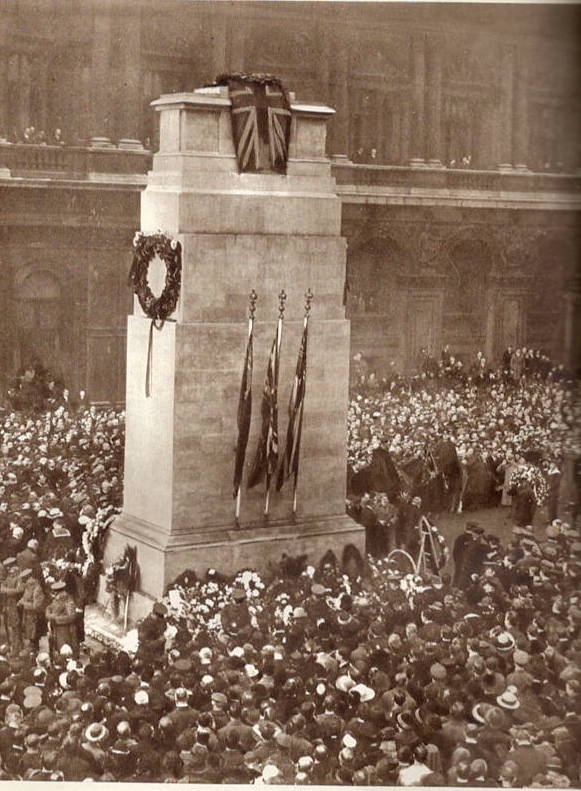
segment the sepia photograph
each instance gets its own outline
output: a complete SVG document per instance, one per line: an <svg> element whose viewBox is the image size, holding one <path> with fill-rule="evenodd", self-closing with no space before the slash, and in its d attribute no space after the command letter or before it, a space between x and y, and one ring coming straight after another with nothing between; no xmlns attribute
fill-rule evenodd
<svg viewBox="0 0 581 791"><path fill-rule="evenodd" d="M581 4L545 3L252 0L1 0L0 13L0 781L417 787L580 788L581 784L581 401L577 383L581 368Z"/></svg>

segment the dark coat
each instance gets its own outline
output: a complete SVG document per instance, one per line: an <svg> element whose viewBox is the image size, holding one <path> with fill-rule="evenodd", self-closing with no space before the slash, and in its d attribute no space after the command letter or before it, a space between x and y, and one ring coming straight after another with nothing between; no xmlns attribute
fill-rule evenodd
<svg viewBox="0 0 581 791"><path fill-rule="evenodd" d="M390 454L386 449L380 448L376 448L373 452L371 464L369 468L369 483L371 487L370 491L381 492L386 493L391 500L397 499L401 493L402 487L401 480Z"/></svg>
<svg viewBox="0 0 581 791"><path fill-rule="evenodd" d="M162 658L165 645L165 636L166 624L164 620L153 614L149 614L141 623L138 628L138 640L139 642L137 655L145 661L155 661L156 663Z"/></svg>
<svg viewBox="0 0 581 791"><path fill-rule="evenodd" d="M474 540L472 534L466 532L459 535L456 539L453 546L452 555L454 562L454 574L453 583L456 587L461 578L464 583L464 571L463 571L466 553L469 546Z"/></svg>
<svg viewBox="0 0 581 791"><path fill-rule="evenodd" d="M526 526L532 524L536 508L536 501L532 487L528 485L525 486L513 487L508 492L512 497L511 517L514 524L518 526Z"/></svg>

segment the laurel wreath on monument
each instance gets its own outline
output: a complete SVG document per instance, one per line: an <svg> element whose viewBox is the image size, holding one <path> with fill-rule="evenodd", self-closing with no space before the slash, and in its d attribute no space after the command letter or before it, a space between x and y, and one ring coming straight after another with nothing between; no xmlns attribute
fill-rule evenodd
<svg viewBox="0 0 581 791"><path fill-rule="evenodd" d="M182 260L180 243L176 240L172 240L160 231L152 235L145 235L139 231L134 236L133 244L135 249L129 277L129 284L133 289L146 316L151 319L149 334L145 380L145 394L148 399L151 394L153 347L153 329L161 330L169 316L175 311L180 293ZM164 288L157 298L153 293L148 282L149 265L156 255L165 263L166 269Z"/></svg>
<svg viewBox="0 0 581 791"><path fill-rule="evenodd" d="M181 255L181 246L179 242L171 239L161 232L151 235L146 235L139 231L135 235L133 243L135 249L129 277L129 282L138 298L141 307L146 315L156 323L162 323L175 311L180 293L182 260ZM156 255L165 263L166 269L165 285L160 295L156 297L149 286L148 279L149 265Z"/></svg>

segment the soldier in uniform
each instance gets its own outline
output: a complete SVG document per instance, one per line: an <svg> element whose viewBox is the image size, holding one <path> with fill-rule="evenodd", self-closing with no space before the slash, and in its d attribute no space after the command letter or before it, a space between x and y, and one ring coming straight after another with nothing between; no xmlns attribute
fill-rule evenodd
<svg viewBox="0 0 581 791"><path fill-rule="evenodd" d="M5 623L10 650L12 654L18 653L22 647L22 638L20 618L20 613L18 607L18 603L23 593L24 585L20 578L18 566L14 557L10 557L5 560L3 564L7 573L5 578L0 584L0 593L2 594L4 610Z"/></svg>
<svg viewBox="0 0 581 791"><path fill-rule="evenodd" d="M58 655L63 645L68 644L76 657L78 650L77 629L76 622L77 615L74 599L65 591L66 585L64 581L56 581L51 587L53 594L53 599L46 609L45 613L50 629L50 643L53 654Z"/></svg>
<svg viewBox="0 0 581 791"><path fill-rule="evenodd" d="M45 614L46 598L39 581L34 575L32 568L25 568L19 573L24 585L23 594L18 603L22 610L22 630L25 643L37 652L39 640L43 633L46 625Z"/></svg>

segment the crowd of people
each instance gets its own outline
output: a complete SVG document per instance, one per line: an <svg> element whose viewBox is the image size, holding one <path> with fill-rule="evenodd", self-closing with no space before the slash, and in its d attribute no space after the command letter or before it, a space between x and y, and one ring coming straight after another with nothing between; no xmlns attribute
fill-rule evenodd
<svg viewBox="0 0 581 791"><path fill-rule="evenodd" d="M477 544L482 532L477 523L469 523L464 540L454 547L456 577L406 574L384 562L373 564L365 577L346 561L344 570L330 554L315 568L298 558L264 578L247 569L231 580L210 569L202 581L185 572L139 625L134 646L78 656L67 642L54 650L8 652L8 646L0 646L0 750L3 779L138 781L209 783L543 787L571 787L579 783L581 722L581 609L579 605L581 546L577 529L556 523L537 542L515 533L507 547L497 546L482 559L482 573L472 572L470 543Z"/></svg>
<svg viewBox="0 0 581 791"><path fill-rule="evenodd" d="M581 780L577 745L581 736L581 532L575 515L568 523L548 511L545 527L533 527L530 509L525 514L519 487L528 487L534 499L547 500L549 473L568 447L574 404L567 383L539 370L513 378L509 366L474 383L449 372L442 356L437 373L377 385L370 376L349 409L350 462L373 472L360 496L350 499L349 510L364 524L369 512L372 555L364 558L350 546L339 559L330 551L316 567L306 557L286 558L262 575L248 568L229 578L212 569L199 579L192 571L181 574L121 645L102 647L84 636L84 608L94 597L103 537L122 500L123 413L72 407L66 397L6 413L0 425L0 708L0 779L138 781L210 783L552 787L576 786ZM430 479L446 484L446 469L435 441L452 443L463 463L469 451L493 454L500 465L512 449L517 463L495 496L513 499L513 529L507 537L492 536L473 518L451 547L424 516L427 506L409 484L419 479L404 454L432 464ZM431 534L422 565L408 564L388 551L398 546L416 560L426 528ZM37 365L28 384L51 380ZM539 475L527 478L521 459ZM387 491L396 479L401 487L396 495Z"/></svg>
<svg viewBox="0 0 581 791"><path fill-rule="evenodd" d="M428 511L454 510L459 511L510 504L510 482L515 473L522 473L535 485L538 504L557 490L566 455L579 456L581 445L576 427L580 411L574 391L562 368L552 366L546 357L536 350L507 350L501 367L492 370L480 352L471 366L462 364L445 348L439 361L425 354L419 373L407 378L395 375L379 381L373 374L359 373L348 413L348 443L349 489L354 496L383 490L396 502L405 493L421 497ZM380 452L391 469L391 483L380 485L375 473ZM541 491L540 479L545 478L547 493Z"/></svg>
<svg viewBox="0 0 581 791"><path fill-rule="evenodd" d="M122 459L124 439L123 415L113 410L97 411L94 407L75 413L53 403L51 411L6 412L0 422L0 620L12 654L37 648L42 637L48 636L51 645L72 644L77 651L84 641L83 616L86 604L93 599L100 571L101 548L108 525L119 509L122 493ZM29 383L32 388L45 381L37 371Z"/></svg>
<svg viewBox="0 0 581 791"><path fill-rule="evenodd" d="M37 129L34 125L30 125L19 131L15 130L6 138L6 142L21 143L39 145L44 145L63 146L66 144L64 139L62 130L56 127L52 133L48 133L42 129Z"/></svg>
<svg viewBox="0 0 581 791"><path fill-rule="evenodd" d="M29 364L19 369L12 385L8 390L6 399L9 406L16 411L27 413L39 413L49 410L53 410L59 406L68 407L70 394L62 377L54 374L41 363L40 359L36 358ZM80 401L84 401L84 393L80 393ZM80 405L75 403L75 407Z"/></svg>

